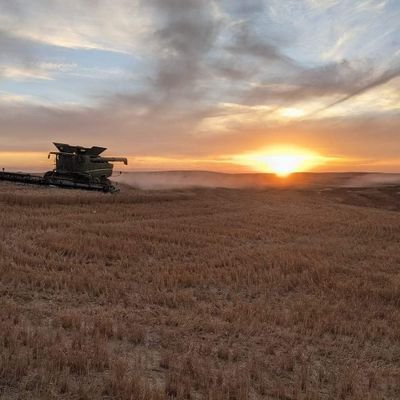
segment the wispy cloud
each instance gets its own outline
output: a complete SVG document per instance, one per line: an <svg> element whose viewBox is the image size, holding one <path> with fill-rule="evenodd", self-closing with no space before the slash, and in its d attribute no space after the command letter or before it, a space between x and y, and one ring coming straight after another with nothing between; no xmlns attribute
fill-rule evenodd
<svg viewBox="0 0 400 400"><path fill-rule="evenodd" d="M334 107L350 100L357 96L369 91L386 83L400 76L400 66L385 71L375 78L362 85L343 97L327 105L311 114L314 115Z"/></svg>
<svg viewBox="0 0 400 400"><path fill-rule="evenodd" d="M9 67L5 66L0 66L0 78L22 81L31 80L50 80L52 79L50 75L44 71L39 69L29 68L21 68L10 66Z"/></svg>
<svg viewBox="0 0 400 400"><path fill-rule="evenodd" d="M62 47L72 48L97 49L119 52L130 52L140 42L142 34L147 30L148 18L140 7L139 0L121 0L114 2L111 7L108 0L98 0L94 2L82 1L42 0L32 3L28 3L23 0L13 0L12 2L4 1L0 3L0 25L4 31L12 32L15 37Z"/></svg>
<svg viewBox="0 0 400 400"><path fill-rule="evenodd" d="M78 65L74 64L47 63L49 62L42 63L38 63L30 62L30 63L19 65L5 65L7 64L0 65L0 78L19 81L44 80L54 80L56 74L63 74L71 72Z"/></svg>

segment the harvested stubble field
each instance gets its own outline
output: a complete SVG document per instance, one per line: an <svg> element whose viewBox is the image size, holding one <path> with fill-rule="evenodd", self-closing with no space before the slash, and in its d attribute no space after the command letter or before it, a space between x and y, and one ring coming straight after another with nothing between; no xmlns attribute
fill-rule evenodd
<svg viewBox="0 0 400 400"><path fill-rule="evenodd" d="M5 399L229 399L400 399L400 235L399 190L388 192L379 189L323 191L311 190L235 190L213 189L142 192L127 188L120 195L109 195L43 188L30 188L3 183L0 187L0 398Z"/></svg>

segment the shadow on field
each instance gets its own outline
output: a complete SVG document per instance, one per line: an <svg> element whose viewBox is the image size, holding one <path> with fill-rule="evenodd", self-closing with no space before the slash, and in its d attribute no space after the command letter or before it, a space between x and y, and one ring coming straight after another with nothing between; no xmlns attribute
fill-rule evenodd
<svg viewBox="0 0 400 400"><path fill-rule="evenodd" d="M321 190L318 192L326 197L339 203L362 207L367 207L383 209L394 211L400 211L400 186L376 186L378 187L355 188L334 188L327 190Z"/></svg>

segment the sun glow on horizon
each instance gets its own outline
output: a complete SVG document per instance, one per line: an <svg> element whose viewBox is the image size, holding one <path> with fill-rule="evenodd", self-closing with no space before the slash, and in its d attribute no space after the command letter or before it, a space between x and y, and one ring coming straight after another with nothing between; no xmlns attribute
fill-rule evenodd
<svg viewBox="0 0 400 400"><path fill-rule="evenodd" d="M294 147L271 147L259 152L237 155L233 157L234 162L244 165L261 172L266 172L273 173L280 177L286 177L295 172L303 172L308 171L326 162L327 158L322 156L315 152L305 149Z"/></svg>

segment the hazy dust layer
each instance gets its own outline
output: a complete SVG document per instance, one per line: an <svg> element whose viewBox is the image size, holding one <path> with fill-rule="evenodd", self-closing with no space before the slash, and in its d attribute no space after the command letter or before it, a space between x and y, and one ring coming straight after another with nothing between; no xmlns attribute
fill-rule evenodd
<svg viewBox="0 0 400 400"><path fill-rule="evenodd" d="M250 174L228 174L212 172L194 171L168 171L164 172L130 172L120 175L116 175L113 179L117 182L141 189L148 190L189 188L250 188L285 187L315 188L320 187L360 187L383 186L396 184L400 186L400 174L379 174L357 173L296 173L284 178L280 178L273 174L264 174L258 173Z"/></svg>

